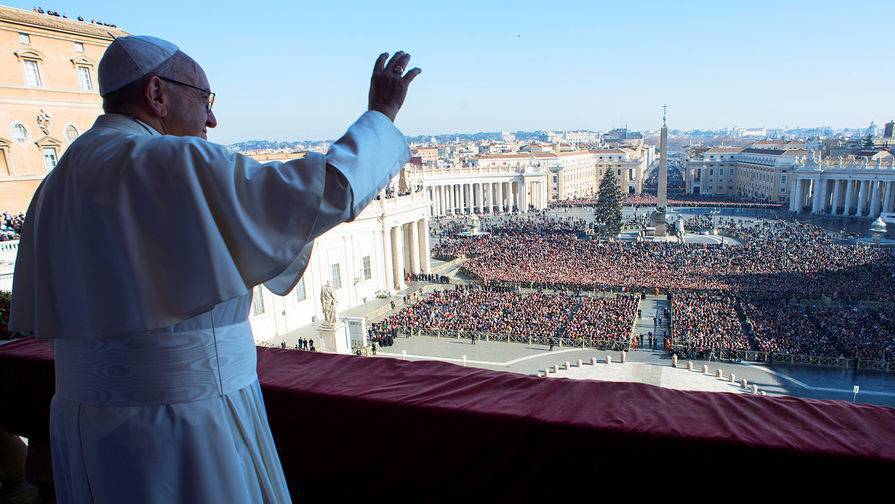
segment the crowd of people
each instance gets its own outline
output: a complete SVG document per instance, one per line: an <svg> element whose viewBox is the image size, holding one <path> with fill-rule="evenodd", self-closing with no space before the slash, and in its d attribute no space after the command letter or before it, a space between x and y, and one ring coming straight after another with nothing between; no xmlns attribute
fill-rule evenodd
<svg viewBox="0 0 895 504"><path fill-rule="evenodd" d="M672 337L675 344L698 352L722 350L722 349L745 350L752 349L736 310L735 296L729 293L715 295L694 291L677 291L670 296L673 316Z"/></svg>
<svg viewBox="0 0 895 504"><path fill-rule="evenodd" d="M895 256L887 249L837 244L829 233L816 226L797 222L717 219L722 234L736 238L741 245L682 244L657 242L600 242L584 238L577 232L584 224L544 218L500 222L488 236L443 239L435 251L447 256L466 255L464 271L489 286L582 289L598 291L671 292L674 345L698 352L712 352L720 349L753 350L785 354L895 360L895 299L891 285L895 278ZM584 298L566 326L566 335L591 334L601 325L580 325L581 317L594 321L597 308L605 313L603 321L615 318L612 305L590 305L592 298ZM471 330L493 330L508 319L487 312L470 315ZM707 229L714 225L709 217L694 217L687 222L690 229ZM514 320L511 330L531 331L536 328ZM545 302L540 320L549 320L550 304Z"/></svg>
<svg viewBox="0 0 895 504"><path fill-rule="evenodd" d="M674 317L672 336L676 346L701 355L718 350L757 350L762 352L825 357L856 358L866 360L895 360L895 315L892 310L874 306L866 307L846 304L830 305L805 302L783 302L778 298L751 294L686 291L672 293L672 310Z"/></svg>
<svg viewBox="0 0 895 504"><path fill-rule="evenodd" d="M892 282L895 277L895 255L884 249L838 245L819 228L806 224L776 221L760 225L727 223L722 233L738 237L742 245L684 244L661 242L598 242L570 234L545 232L524 222L515 223L516 233L498 232L487 236L444 239L433 248L435 256L452 257L463 255L470 258L464 265L465 271L487 284L504 283L584 288L607 291L630 290L660 291L696 289L769 292L795 297L859 298L870 295L893 300Z"/></svg>
<svg viewBox="0 0 895 504"><path fill-rule="evenodd" d="M379 322L372 325L371 331L374 341L386 341L388 337L394 338L398 334L414 334L422 330L501 334L507 334L547 338L563 337L572 338L582 337L608 341L627 341L631 334L638 307L637 298L631 296L593 297L581 296L574 292L547 293L540 291L525 294L513 289L468 285L460 285L453 289L435 291L414 305L409 306Z"/></svg>
<svg viewBox="0 0 895 504"><path fill-rule="evenodd" d="M21 231L25 218L24 213L14 214L4 211L0 216L0 241L19 240Z"/></svg>

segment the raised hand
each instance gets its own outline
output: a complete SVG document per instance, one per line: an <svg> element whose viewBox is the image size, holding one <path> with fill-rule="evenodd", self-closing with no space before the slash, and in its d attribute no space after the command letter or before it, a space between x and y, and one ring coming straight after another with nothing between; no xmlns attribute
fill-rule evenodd
<svg viewBox="0 0 895 504"><path fill-rule="evenodd" d="M421 69L416 67L406 72L406 67L410 60L410 54L398 50L386 64L388 53L381 54L376 61L371 79L369 94L368 110L374 110L382 113L394 121L397 114L404 102L409 85L415 77L421 73Z"/></svg>

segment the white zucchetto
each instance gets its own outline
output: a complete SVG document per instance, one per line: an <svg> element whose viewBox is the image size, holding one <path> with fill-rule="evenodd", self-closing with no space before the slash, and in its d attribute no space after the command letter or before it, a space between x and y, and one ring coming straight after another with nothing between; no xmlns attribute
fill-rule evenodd
<svg viewBox="0 0 895 504"><path fill-rule="evenodd" d="M104 96L117 90L137 80L146 75L173 56L179 49L176 45L161 39L149 36L127 36L117 38L108 46L98 65L98 78L100 95Z"/></svg>

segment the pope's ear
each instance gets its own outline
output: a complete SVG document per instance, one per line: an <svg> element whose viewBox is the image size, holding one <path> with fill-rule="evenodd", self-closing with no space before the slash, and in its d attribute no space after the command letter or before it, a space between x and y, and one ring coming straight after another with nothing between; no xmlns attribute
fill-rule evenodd
<svg viewBox="0 0 895 504"><path fill-rule="evenodd" d="M168 110L168 101L165 95L165 86L162 80L157 76L152 76L147 81L144 90L144 103L154 117L166 117Z"/></svg>

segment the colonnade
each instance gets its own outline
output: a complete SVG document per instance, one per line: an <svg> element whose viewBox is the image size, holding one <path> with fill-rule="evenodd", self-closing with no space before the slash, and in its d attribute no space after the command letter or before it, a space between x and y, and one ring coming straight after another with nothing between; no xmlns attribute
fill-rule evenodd
<svg viewBox="0 0 895 504"><path fill-rule="evenodd" d="M395 291L404 290L408 285L406 279L407 274L430 273L430 243L428 219L420 219L407 223L390 225L386 225L383 230L383 244L386 284Z"/></svg>
<svg viewBox="0 0 895 504"><path fill-rule="evenodd" d="M851 216L875 218L883 212L895 212L895 181L875 179L834 178L819 177L795 179L790 196L790 212L800 213L810 208L811 214L824 214L838 216Z"/></svg>
<svg viewBox="0 0 895 504"><path fill-rule="evenodd" d="M436 216L475 213L480 214L510 212L515 210L527 211L530 205L540 209L546 208L547 202L546 187L542 181L508 181L506 182L463 182L427 185L426 191L432 203L430 214Z"/></svg>

